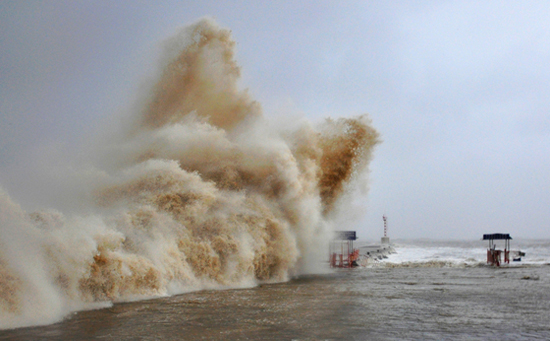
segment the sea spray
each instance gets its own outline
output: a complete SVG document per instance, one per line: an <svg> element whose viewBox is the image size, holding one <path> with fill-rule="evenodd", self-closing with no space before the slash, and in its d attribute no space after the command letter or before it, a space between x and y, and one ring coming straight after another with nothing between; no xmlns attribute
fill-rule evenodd
<svg viewBox="0 0 550 341"><path fill-rule="evenodd" d="M0 193L0 328L55 322L71 311L95 307L100 302L114 302L175 294L193 290L250 286L262 282L285 281L292 275L308 272L324 255L331 229L330 222L349 185L368 169L373 147L380 141L367 116L348 119L328 120L317 126L304 121L290 128L273 130L262 117L261 106L238 86L240 70L234 59L234 43L229 32L207 18L183 29L164 43L157 74L140 97L139 104L130 121L112 140L101 145L103 156L94 167L94 188L91 193L93 203L87 215L49 210L27 213L4 192Z"/></svg>

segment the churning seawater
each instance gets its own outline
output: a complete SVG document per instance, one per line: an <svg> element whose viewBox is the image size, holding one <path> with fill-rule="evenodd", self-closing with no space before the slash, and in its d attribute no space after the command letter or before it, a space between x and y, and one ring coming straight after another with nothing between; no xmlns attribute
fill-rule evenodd
<svg viewBox="0 0 550 341"><path fill-rule="evenodd" d="M246 289L215 291L202 291L152 300L116 304L109 308L74 313L61 322L53 325L0 331L0 338L7 340L84 340L88 339L111 340L381 340L550 340L550 240L513 240L512 249L520 249L528 254L522 261L498 268L485 265L485 243L481 241L399 241L395 244L398 253L382 261L370 263L366 267L337 270L328 274L303 276L283 283L264 285Z"/></svg>
<svg viewBox="0 0 550 341"><path fill-rule="evenodd" d="M497 269L484 265L486 244L479 242L397 242L395 246L399 253L361 268L329 271L325 257L332 230L363 211L354 212L354 194L367 192L369 165L380 136L367 115L310 122L304 119L272 123L264 117L261 105L239 83L241 71L234 57L236 44L229 32L210 19L201 19L162 42L156 64L121 123L78 157L36 171L49 171L59 186L45 183L34 190L47 194L47 201L37 205L17 201L0 186L0 340L196 340L291 339L312 340L549 339L549 241L521 241L515 245L528 254L523 263Z"/></svg>

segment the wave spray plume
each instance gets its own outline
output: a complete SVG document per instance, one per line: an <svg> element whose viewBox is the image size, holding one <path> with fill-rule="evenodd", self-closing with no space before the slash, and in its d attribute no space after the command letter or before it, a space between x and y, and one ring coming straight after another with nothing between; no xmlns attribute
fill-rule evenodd
<svg viewBox="0 0 550 341"><path fill-rule="evenodd" d="M87 215L49 210L27 213L4 192L0 192L0 329L55 322L71 311L103 306L114 302L175 294L198 289L242 287L264 282L282 281L308 271L322 259L331 228L329 222L350 183L367 170L373 148L380 141L367 116L347 119L328 120L317 126L304 122L278 131L270 127L262 115L261 106L245 91L238 88L240 70L234 59L234 43L229 32L207 18L187 27L164 43L159 70L128 125L96 166L104 175L93 191L94 203Z"/></svg>

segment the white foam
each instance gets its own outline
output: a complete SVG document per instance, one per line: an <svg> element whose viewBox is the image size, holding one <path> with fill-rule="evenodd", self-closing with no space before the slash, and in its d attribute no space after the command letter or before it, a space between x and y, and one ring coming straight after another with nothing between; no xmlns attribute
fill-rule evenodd
<svg viewBox="0 0 550 341"><path fill-rule="evenodd" d="M403 265L410 266L416 264L416 266L428 265L439 266L473 266L486 264L487 247L485 242L481 241L426 241L402 240L392 244L398 253L391 254L381 262L395 266ZM512 250L520 250L526 254L519 263L511 260L509 266L550 264L550 241L532 240L519 240L512 244ZM385 266L383 263L378 266Z"/></svg>

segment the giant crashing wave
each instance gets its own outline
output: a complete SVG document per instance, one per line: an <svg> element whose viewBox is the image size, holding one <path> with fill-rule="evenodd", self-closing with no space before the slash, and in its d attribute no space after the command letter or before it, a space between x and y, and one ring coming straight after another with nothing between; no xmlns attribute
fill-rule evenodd
<svg viewBox="0 0 550 341"><path fill-rule="evenodd" d="M27 213L0 188L0 328L53 323L72 311L109 305L113 302L161 296L208 288L225 288L249 286L264 282L284 281L293 275L303 273L317 260L319 249L323 255L331 228L328 221L345 196L346 186L366 171L379 136L367 117L328 119L317 126L304 121L292 128L272 130L263 118L260 105L237 86L241 71L234 59L234 42L229 31L221 28L212 20L204 19L183 29L163 44L159 70L140 101L126 129L118 134L116 143L109 146L104 159L115 160L105 167L104 176L92 191L94 201L89 214L75 214L50 210Z"/></svg>

